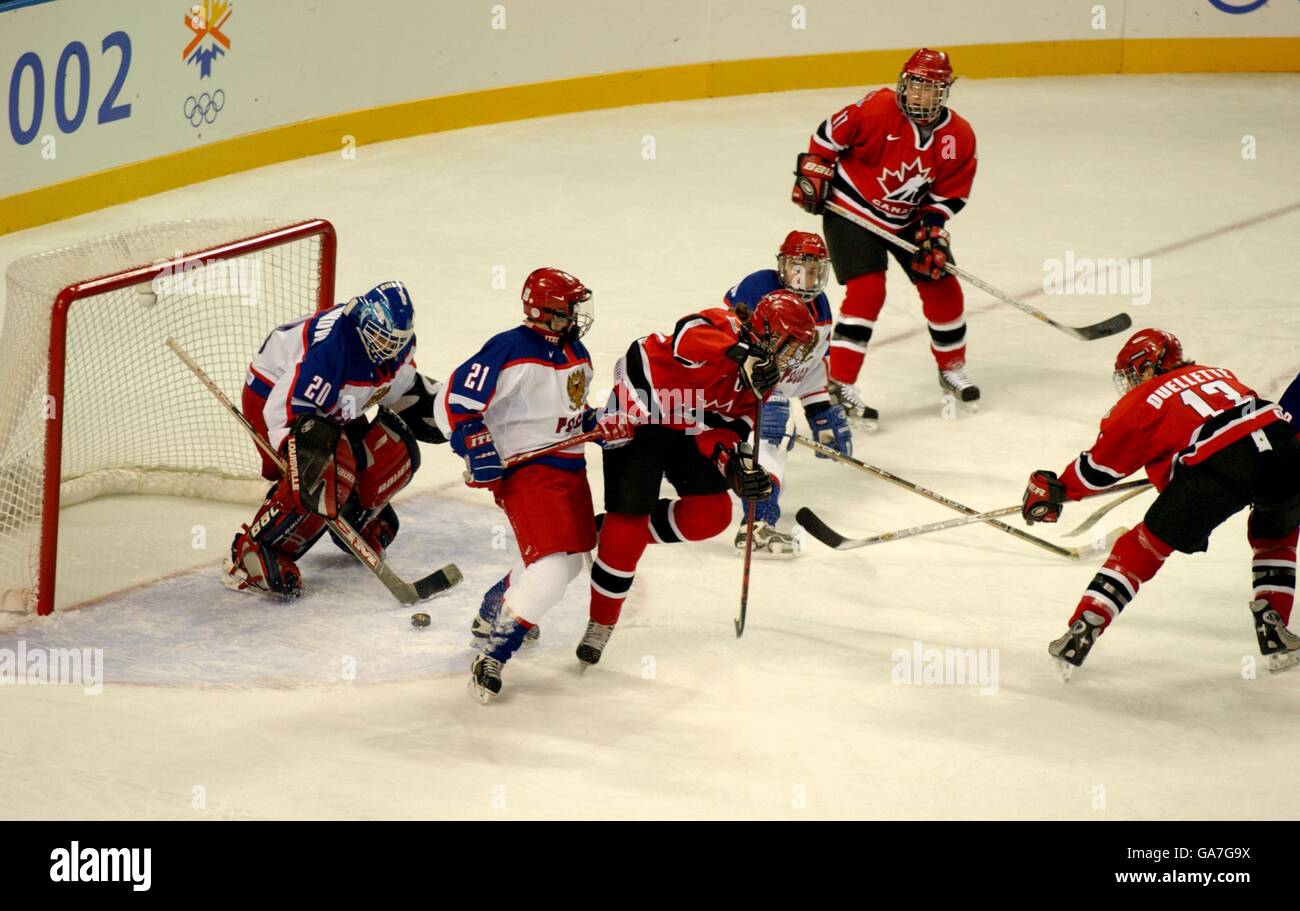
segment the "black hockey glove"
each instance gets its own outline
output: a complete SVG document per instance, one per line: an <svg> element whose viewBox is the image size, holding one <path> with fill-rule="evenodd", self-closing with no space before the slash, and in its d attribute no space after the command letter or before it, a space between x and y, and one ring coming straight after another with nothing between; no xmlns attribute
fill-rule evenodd
<svg viewBox="0 0 1300 911"><path fill-rule="evenodd" d="M752 446L749 442L742 442L728 455L725 468L726 477L732 489L742 501L756 501L765 499L772 494L772 480L768 472L759 465Z"/></svg>
<svg viewBox="0 0 1300 911"><path fill-rule="evenodd" d="M434 399L442 384L417 372L414 382L409 390L401 396L390 410L400 417L419 441L431 444L442 444L448 441L437 426L434 417Z"/></svg>

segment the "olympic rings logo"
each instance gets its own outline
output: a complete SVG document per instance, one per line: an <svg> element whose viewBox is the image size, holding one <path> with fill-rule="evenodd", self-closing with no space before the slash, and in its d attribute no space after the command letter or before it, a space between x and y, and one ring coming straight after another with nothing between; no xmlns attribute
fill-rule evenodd
<svg viewBox="0 0 1300 911"><path fill-rule="evenodd" d="M225 95L224 90L218 89L211 93L205 92L197 97L189 96L185 101L183 107L183 114L193 127L199 127L202 123L212 124L225 104Z"/></svg>
<svg viewBox="0 0 1300 911"><path fill-rule="evenodd" d="M1249 13L1260 8L1266 4L1267 0L1248 0L1243 5L1237 6L1232 5L1228 0L1209 0L1212 6L1226 13L1235 14L1240 14Z"/></svg>

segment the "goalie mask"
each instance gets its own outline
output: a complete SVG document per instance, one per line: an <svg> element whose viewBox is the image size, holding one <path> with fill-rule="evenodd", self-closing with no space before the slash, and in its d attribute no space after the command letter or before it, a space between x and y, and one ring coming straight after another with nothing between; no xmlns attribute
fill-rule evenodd
<svg viewBox="0 0 1300 911"><path fill-rule="evenodd" d="M763 346L774 358L782 377L805 364L811 359L818 340L815 323L807 305L796 293L780 290L769 293L760 299L750 319L751 330Z"/></svg>
<svg viewBox="0 0 1300 911"><path fill-rule="evenodd" d="M1153 377L1193 362L1186 361L1181 343L1172 333L1160 329L1148 328L1139 331L1130 337L1118 353L1115 361L1113 379L1118 393L1123 396Z"/></svg>
<svg viewBox="0 0 1300 911"><path fill-rule="evenodd" d="M826 245L819 235L811 232L791 231L782 243L777 256L779 278L784 288L797 294L806 302L812 301L823 291L829 278L830 262Z"/></svg>
<svg viewBox="0 0 1300 911"><path fill-rule="evenodd" d="M585 335L595 320L591 302L592 292L573 276L558 269L544 267L533 271L525 281L521 296L526 323L539 331L553 344L560 345L575 341Z"/></svg>
<svg viewBox="0 0 1300 911"><path fill-rule="evenodd" d="M370 360L377 365L392 361L413 340L413 305L408 292L401 282L391 281L379 285L349 302L345 310L354 320L364 348Z"/></svg>
<svg viewBox="0 0 1300 911"><path fill-rule="evenodd" d="M925 125L934 122L943 112L953 80L952 68L946 52L922 48L914 53L906 62L898 78L896 89L896 100L899 108L914 124Z"/></svg>

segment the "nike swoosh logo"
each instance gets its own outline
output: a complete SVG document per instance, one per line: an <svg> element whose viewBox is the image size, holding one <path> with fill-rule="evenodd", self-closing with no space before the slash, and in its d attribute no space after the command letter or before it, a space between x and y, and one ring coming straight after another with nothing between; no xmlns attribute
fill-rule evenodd
<svg viewBox="0 0 1300 911"><path fill-rule="evenodd" d="M898 139L902 137L891 135L893 134L887 134L887 140L892 141Z"/></svg>

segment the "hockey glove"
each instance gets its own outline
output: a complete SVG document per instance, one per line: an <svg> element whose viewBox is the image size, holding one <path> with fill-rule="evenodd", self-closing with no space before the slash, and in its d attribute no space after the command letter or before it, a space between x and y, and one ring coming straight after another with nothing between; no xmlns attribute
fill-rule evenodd
<svg viewBox="0 0 1300 911"><path fill-rule="evenodd" d="M293 506L329 519L337 518L356 481L357 466L351 445L338 424L315 414L304 414L296 418L285 441L286 476L281 483L287 483Z"/></svg>
<svg viewBox="0 0 1300 911"><path fill-rule="evenodd" d="M819 403L805 407L805 416L809 424L814 440L847 456L853 456L852 436L845 410L842 405L827 403ZM818 458L826 459L831 457L819 452L815 453Z"/></svg>
<svg viewBox="0 0 1300 911"><path fill-rule="evenodd" d="M763 346L754 342L747 328L742 330L741 339L725 352L726 356L738 364L742 379L758 398L765 398L779 383L781 374L775 358L770 355Z"/></svg>
<svg viewBox="0 0 1300 911"><path fill-rule="evenodd" d="M720 458L725 459L724 472L732 489L742 501L760 501L770 496L773 487L771 476L759 464L751 444L746 441L738 444L734 450L723 454Z"/></svg>
<svg viewBox="0 0 1300 911"><path fill-rule="evenodd" d="M945 276L945 266L950 258L949 233L944 229L942 221L931 218L923 221L914 228L913 241L918 248L911 261L910 266L914 274L924 279L937 280Z"/></svg>
<svg viewBox="0 0 1300 911"><path fill-rule="evenodd" d="M786 439L786 432L790 414L790 403L788 398L783 394L775 392L764 401L763 405L760 435L761 440L779 448ZM792 436L786 444L787 449L792 448L794 444Z"/></svg>
<svg viewBox="0 0 1300 911"><path fill-rule="evenodd" d="M480 488L491 488L499 482L503 475L503 466L491 434L481 419L470 419L457 426L450 440L453 451L465 458L467 469L465 481L468 486Z"/></svg>
<svg viewBox="0 0 1300 911"><path fill-rule="evenodd" d="M599 430L603 436L596 442L604 449L612 449L621 447L632 441L636 427L625 412L604 412L589 406L584 414L583 431Z"/></svg>
<svg viewBox="0 0 1300 911"><path fill-rule="evenodd" d="M1036 470L1031 474L1022 502L1022 514L1026 522L1031 525L1035 522L1055 523L1059 520L1066 497L1065 488L1054 471Z"/></svg>
<svg viewBox="0 0 1300 911"><path fill-rule="evenodd" d="M810 214L820 214L829 195L835 171L834 162L810 153L802 153L798 156L795 171L796 180L790 199Z"/></svg>

